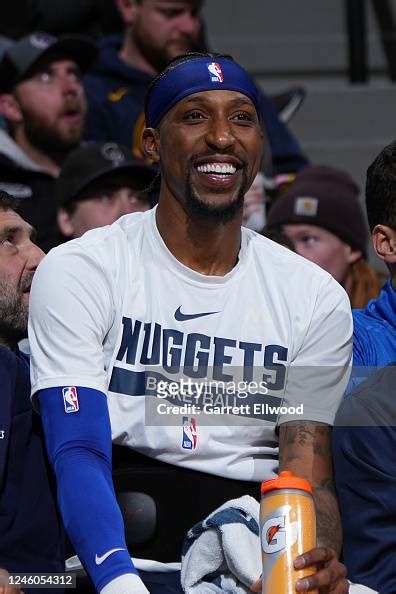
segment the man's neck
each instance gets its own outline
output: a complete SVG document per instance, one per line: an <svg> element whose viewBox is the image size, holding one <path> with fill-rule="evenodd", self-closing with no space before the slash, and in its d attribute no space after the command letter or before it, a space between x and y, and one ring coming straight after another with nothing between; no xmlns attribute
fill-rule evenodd
<svg viewBox="0 0 396 594"><path fill-rule="evenodd" d="M123 39L123 43L119 55L119 57L124 63L133 68L145 72L150 75L155 76L159 73L146 59L141 53L136 46L133 40L131 35L126 32Z"/></svg>
<svg viewBox="0 0 396 594"><path fill-rule="evenodd" d="M46 173L54 177L58 177L61 166L56 160L33 145L29 142L24 133L23 129L19 129L15 131L14 141L24 153Z"/></svg>
<svg viewBox="0 0 396 594"><path fill-rule="evenodd" d="M191 221L183 210L177 206L160 200L156 214L156 221L159 232L166 246L176 259L187 267L201 274L209 276L223 276L230 272L237 264L241 243L241 230L242 212L232 220L224 224L216 221L211 222L206 219Z"/></svg>

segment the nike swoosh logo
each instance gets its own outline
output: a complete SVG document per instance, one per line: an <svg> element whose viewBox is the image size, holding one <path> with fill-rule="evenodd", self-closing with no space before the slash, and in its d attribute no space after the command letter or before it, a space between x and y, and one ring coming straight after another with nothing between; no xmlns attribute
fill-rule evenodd
<svg viewBox="0 0 396 594"><path fill-rule="evenodd" d="M221 312L218 311L212 312L206 312L194 314L183 314L181 311L181 305L175 312L174 316L177 321L186 321L206 316L213 315Z"/></svg>
<svg viewBox="0 0 396 594"><path fill-rule="evenodd" d="M121 548L115 548L108 551L101 556L95 555L95 561L96 565L100 565L111 555L115 552L119 551L123 551L127 549Z"/></svg>

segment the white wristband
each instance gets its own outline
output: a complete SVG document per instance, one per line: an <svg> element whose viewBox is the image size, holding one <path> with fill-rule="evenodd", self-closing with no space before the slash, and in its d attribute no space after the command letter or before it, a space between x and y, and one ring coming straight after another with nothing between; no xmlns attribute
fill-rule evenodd
<svg viewBox="0 0 396 594"><path fill-rule="evenodd" d="M149 594L149 591L147 590L139 576L136 574L125 574L120 576L119 576L110 582L103 588L100 590L100 594Z"/></svg>

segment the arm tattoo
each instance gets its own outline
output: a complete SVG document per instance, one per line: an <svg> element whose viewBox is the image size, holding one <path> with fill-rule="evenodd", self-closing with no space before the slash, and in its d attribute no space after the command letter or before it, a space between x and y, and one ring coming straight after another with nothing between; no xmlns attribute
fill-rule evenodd
<svg viewBox="0 0 396 594"><path fill-rule="evenodd" d="M319 545L328 546L332 547L338 554L341 550L342 539L341 526L338 505L336 498L333 481L329 480L313 488L313 495L315 503L317 522L317 540Z"/></svg>
<svg viewBox="0 0 396 594"><path fill-rule="evenodd" d="M339 553L341 546L341 528L338 507L335 494L332 465L331 450L331 428L324 424L307 421L286 423L280 426L279 441L279 470L291 469L297 476L305 477L312 485L317 517L317 536L318 544L331 547Z"/></svg>

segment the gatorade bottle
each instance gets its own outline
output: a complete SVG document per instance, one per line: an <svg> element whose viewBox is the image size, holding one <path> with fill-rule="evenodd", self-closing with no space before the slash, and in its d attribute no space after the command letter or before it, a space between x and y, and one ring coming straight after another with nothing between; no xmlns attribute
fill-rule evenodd
<svg viewBox="0 0 396 594"><path fill-rule="evenodd" d="M262 587L262 594L296 594L295 585L297 580L313 573L312 567L299 570L295 569L293 563L296 557L316 546L316 519L311 484L304 479L295 476L289 471L282 471L278 478L261 482L260 530L263 564Z"/></svg>

